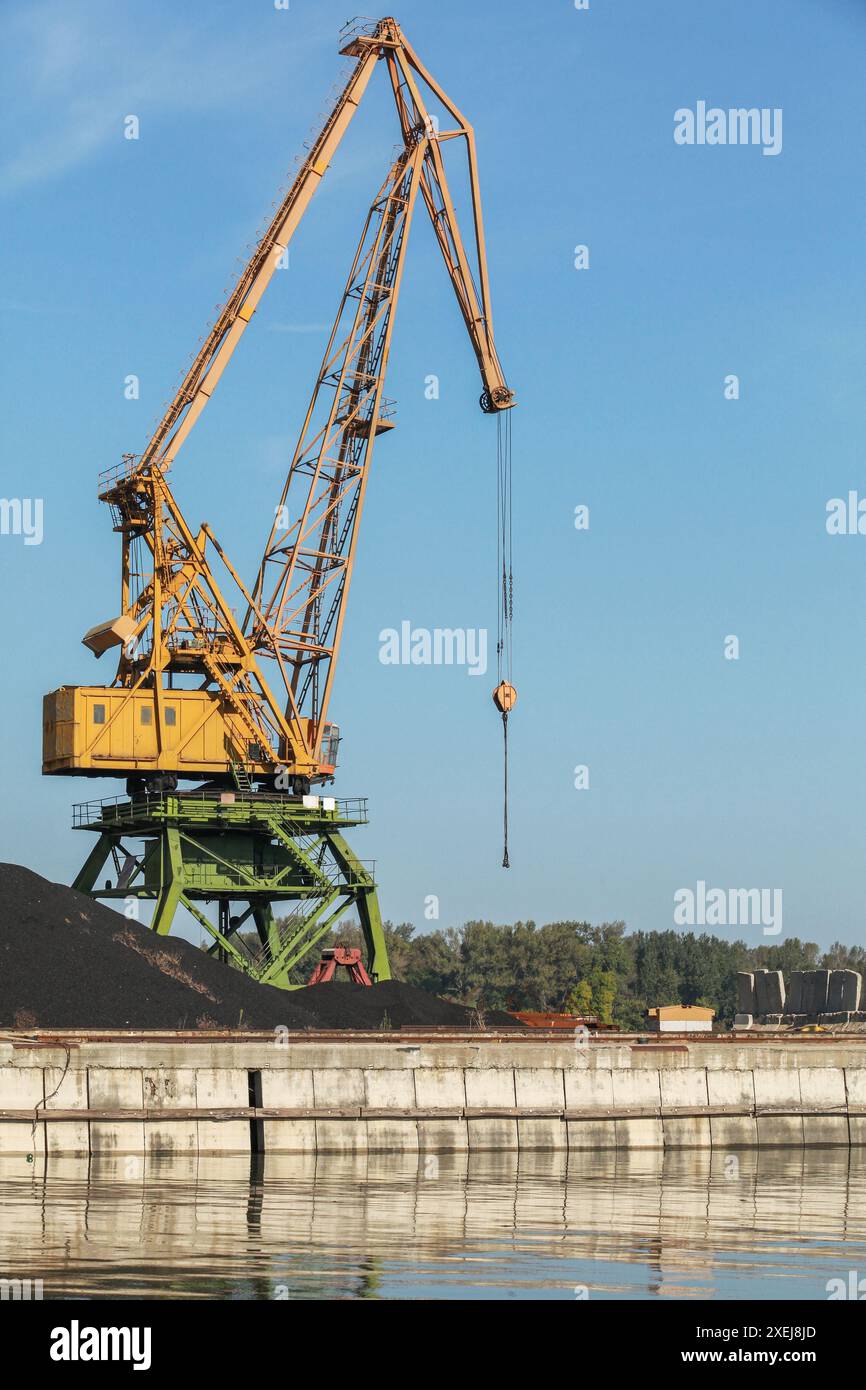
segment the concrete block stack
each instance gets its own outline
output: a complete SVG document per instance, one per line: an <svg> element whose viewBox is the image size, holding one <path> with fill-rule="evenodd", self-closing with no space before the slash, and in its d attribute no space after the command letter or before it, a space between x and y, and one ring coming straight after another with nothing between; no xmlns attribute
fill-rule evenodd
<svg viewBox="0 0 866 1390"><path fill-rule="evenodd" d="M737 976L737 987L738 1013L744 1015L752 1015L756 1012L755 979L754 972L739 972Z"/></svg>
<svg viewBox="0 0 866 1390"><path fill-rule="evenodd" d="M786 993L782 971L759 970L755 974L756 1014L769 1022L780 1022L785 1012Z"/></svg>
<svg viewBox="0 0 866 1390"><path fill-rule="evenodd" d="M808 1015L818 1015L826 1012L830 975L830 970L815 970L804 972L803 996L801 1006L801 1013Z"/></svg>
<svg viewBox="0 0 866 1390"><path fill-rule="evenodd" d="M788 1011L792 1014L798 1014L802 1012L803 984L805 972L801 971L795 971L790 973L788 981L787 998Z"/></svg>
<svg viewBox="0 0 866 1390"><path fill-rule="evenodd" d="M857 1012L860 1007L862 980L861 974L852 970L841 969L831 971L828 992L827 1012Z"/></svg>
<svg viewBox="0 0 866 1390"><path fill-rule="evenodd" d="M781 971L759 970L752 972L739 972L737 978L737 1013L734 1026L742 1028L755 1024L771 1026L783 1023L833 1023L866 1022L866 1001L860 972L846 969L791 971L786 982Z"/></svg>

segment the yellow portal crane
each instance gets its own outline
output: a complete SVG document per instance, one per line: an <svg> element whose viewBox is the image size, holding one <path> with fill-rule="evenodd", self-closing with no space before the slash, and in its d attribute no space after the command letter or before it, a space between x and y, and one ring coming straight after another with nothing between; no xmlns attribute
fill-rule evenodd
<svg viewBox="0 0 866 1390"><path fill-rule="evenodd" d="M344 88L144 452L101 476L99 495L109 506L122 543L120 614L92 628L82 640L96 656L119 647L118 671L109 686L64 686L44 697L44 773L126 777L132 790L171 791L182 777L249 786L253 779L300 793L334 776L339 733L327 715L374 441L395 424L383 388L410 226L419 195L429 217L481 372L483 410L504 413L514 404L495 349L473 129L418 58L393 17L346 32L341 52L356 60ZM246 587L207 524L188 526L169 487L168 471L210 399L354 116L377 63L386 66L404 142L369 210L255 581ZM442 151L455 140L465 142L472 210L471 260L457 225ZM215 576L217 559L240 596L243 619L237 619ZM453 124L442 130L426 105L424 90L434 95Z"/></svg>

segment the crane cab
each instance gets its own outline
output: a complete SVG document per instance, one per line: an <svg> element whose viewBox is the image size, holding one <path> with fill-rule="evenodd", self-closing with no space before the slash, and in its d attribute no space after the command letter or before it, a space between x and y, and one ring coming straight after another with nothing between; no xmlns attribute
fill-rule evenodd
<svg viewBox="0 0 866 1390"><path fill-rule="evenodd" d="M43 773L50 775L107 776L127 777L167 772L191 779L230 776L234 765L241 764L251 777L272 777L282 760L252 737L246 720L226 706L218 691L195 689L144 688L63 686L43 697ZM340 734L337 724L324 724L317 760L282 757L289 772L315 780L332 777L336 769ZM310 720L303 720L303 737L310 741Z"/></svg>

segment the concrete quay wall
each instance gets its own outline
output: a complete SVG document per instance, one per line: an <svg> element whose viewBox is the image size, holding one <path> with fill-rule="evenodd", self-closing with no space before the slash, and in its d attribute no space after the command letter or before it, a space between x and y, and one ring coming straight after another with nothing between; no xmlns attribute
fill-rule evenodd
<svg viewBox="0 0 866 1390"><path fill-rule="evenodd" d="M0 1154L23 1156L156 1153L307 1153L736 1148L866 1145L866 1039L824 1036L819 1039L690 1037L642 1044L629 1037L599 1039L494 1035L238 1035L211 1039L196 1035L56 1035L46 1037L0 1034Z"/></svg>

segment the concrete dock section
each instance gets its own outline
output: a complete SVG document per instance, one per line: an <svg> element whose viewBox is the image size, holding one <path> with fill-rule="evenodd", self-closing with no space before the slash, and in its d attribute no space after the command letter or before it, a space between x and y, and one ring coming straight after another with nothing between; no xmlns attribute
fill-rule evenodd
<svg viewBox="0 0 866 1390"><path fill-rule="evenodd" d="M50 1155L161 1153L379 1153L546 1150L671 1149L838 1146L866 1145L866 1035L731 1035L641 1040L631 1035L570 1036L530 1029L523 1033L410 1031L369 1034L147 1034L4 1034L0 1043L0 1154L41 1160Z"/></svg>

